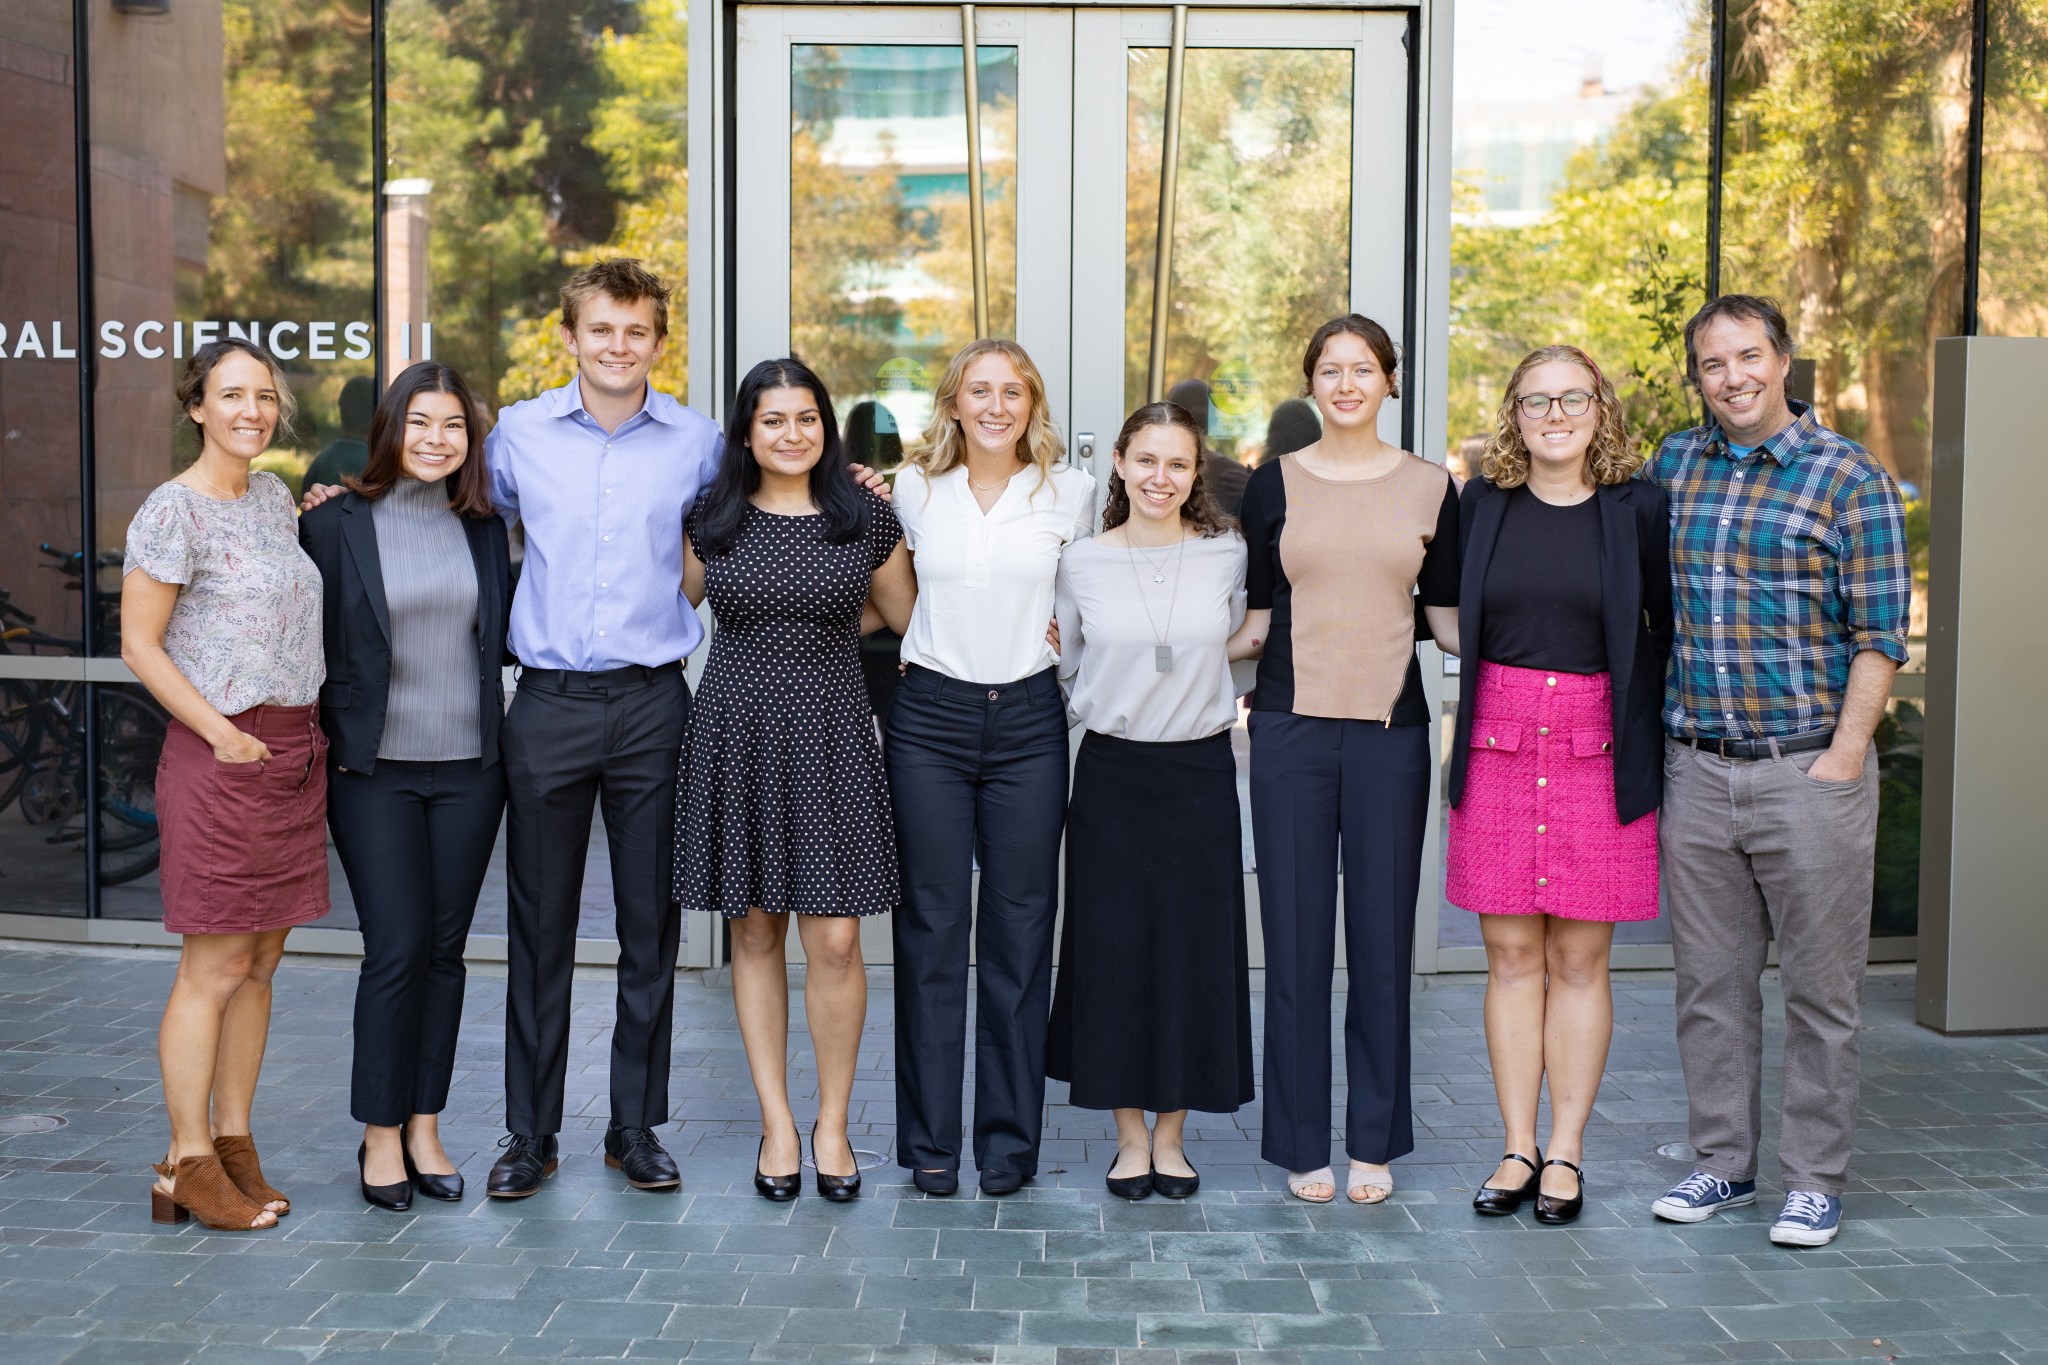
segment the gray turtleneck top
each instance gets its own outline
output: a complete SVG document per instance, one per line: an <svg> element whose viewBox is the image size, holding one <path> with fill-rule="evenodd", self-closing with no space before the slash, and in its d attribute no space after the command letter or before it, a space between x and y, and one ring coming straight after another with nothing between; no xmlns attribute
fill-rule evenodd
<svg viewBox="0 0 2048 1365"><path fill-rule="evenodd" d="M445 486L403 477L371 507L390 621L392 665L385 724L376 756L381 760L444 761L481 757L477 623L478 583L464 527L448 505Z"/></svg>

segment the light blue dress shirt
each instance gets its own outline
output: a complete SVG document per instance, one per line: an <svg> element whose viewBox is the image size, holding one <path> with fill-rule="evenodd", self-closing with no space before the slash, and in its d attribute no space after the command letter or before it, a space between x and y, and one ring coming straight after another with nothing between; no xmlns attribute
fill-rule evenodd
<svg viewBox="0 0 2048 1365"><path fill-rule="evenodd" d="M509 622L511 652L526 666L584 671L670 663L688 656L703 638L702 622L682 594L682 519L718 466L723 441L716 423L649 386L643 408L609 434L584 409L578 380L504 409L484 446L493 497L507 522L525 527L525 554Z"/></svg>

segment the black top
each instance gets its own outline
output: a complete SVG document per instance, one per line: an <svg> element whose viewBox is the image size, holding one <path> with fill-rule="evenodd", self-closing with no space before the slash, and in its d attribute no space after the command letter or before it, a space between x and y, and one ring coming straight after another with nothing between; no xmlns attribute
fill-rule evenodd
<svg viewBox="0 0 2048 1365"><path fill-rule="evenodd" d="M1296 712L1294 589L1285 566L1282 545L1291 515L1282 461L1276 458L1252 469L1238 517L1248 550L1247 590L1250 608L1272 610L1269 634L1258 664L1255 690L1248 703L1253 710ZM1420 606L1453 606L1459 601L1458 487L1437 465L1432 471L1442 476L1442 496L1428 489L1429 514L1421 519L1434 526L1426 542L1403 550L1390 545L1368 546L1361 542L1372 530L1354 525L1358 550L1356 571L1362 579L1402 553L1420 556L1411 588L1405 580L1399 587L1404 596L1412 594L1414 639L1430 639ZM1406 648L1405 679L1386 723L1393 725L1428 725L1433 722L1422 685L1421 671L1412 646ZM1295 520L1340 515L1326 508L1312 506L1292 509ZM1400 474L1411 481L1419 476L1405 467ZM1432 469L1426 462L1412 461L1423 469ZM1390 485L1391 478L1371 482Z"/></svg>
<svg viewBox="0 0 2048 1365"><path fill-rule="evenodd" d="M1608 671L1608 655L1603 635L1599 513L1595 497L1567 506L1552 505L1523 487L1510 490L1483 590L1483 632L1478 644L1478 658L1504 666L1589 675Z"/></svg>
<svg viewBox="0 0 2048 1365"><path fill-rule="evenodd" d="M1672 640L1673 596L1669 557L1669 502L1663 489L1639 477L1622 484L1601 486L1588 504L1597 508L1602 633L1613 695L1614 777L1617 818L1626 824L1661 805L1663 733L1660 711ZM1463 580L1459 614L1460 641L1482 641L1488 638L1485 586L1500 539L1504 512L1511 499L1481 477L1468 482L1461 497L1459 534ZM1463 679L1447 784L1448 800L1455 807L1461 800L1478 690L1474 676Z"/></svg>
<svg viewBox="0 0 2048 1365"><path fill-rule="evenodd" d="M392 667L389 607L372 515L373 501L348 491L303 514L299 522L301 546L322 574L326 681L320 691L320 722L331 743L330 761L344 769L373 773L385 723ZM501 667L513 661L506 644L512 585L506 524L500 516L462 517L471 563L478 582L476 631L479 735L483 767L498 762L500 725L505 710Z"/></svg>

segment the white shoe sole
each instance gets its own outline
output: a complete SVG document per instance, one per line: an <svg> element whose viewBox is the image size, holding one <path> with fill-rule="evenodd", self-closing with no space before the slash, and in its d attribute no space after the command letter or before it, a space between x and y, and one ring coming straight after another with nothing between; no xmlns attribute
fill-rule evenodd
<svg viewBox="0 0 2048 1365"><path fill-rule="evenodd" d="M1697 1207L1674 1203L1661 1198L1652 1204L1651 1211L1659 1218L1688 1224L1703 1222L1724 1210L1754 1204L1756 1195L1752 1191L1709 1206Z"/></svg>
<svg viewBox="0 0 2048 1365"><path fill-rule="evenodd" d="M1772 1226L1769 1239L1773 1244L1808 1248L1826 1245L1834 1240L1840 1229L1839 1222L1835 1227L1817 1230L1795 1225L1791 1226L1780 1224Z"/></svg>

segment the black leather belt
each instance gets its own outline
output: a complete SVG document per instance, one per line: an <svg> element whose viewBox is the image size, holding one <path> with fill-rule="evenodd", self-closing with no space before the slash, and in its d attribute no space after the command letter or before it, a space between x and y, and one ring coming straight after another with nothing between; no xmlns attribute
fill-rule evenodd
<svg viewBox="0 0 2048 1365"><path fill-rule="evenodd" d="M1750 740L1709 737L1671 736L1676 742L1704 751L1714 753L1723 758L1757 759L1773 757L1773 742L1778 754L1790 754L1828 748L1833 742L1834 731L1818 731L1794 736L1780 737L1774 740Z"/></svg>
<svg viewBox="0 0 2048 1365"><path fill-rule="evenodd" d="M601 671L583 671L520 666L514 676L519 683L563 690L601 690L624 686L644 686L665 675L680 672L682 665L680 661L657 665L629 665Z"/></svg>

